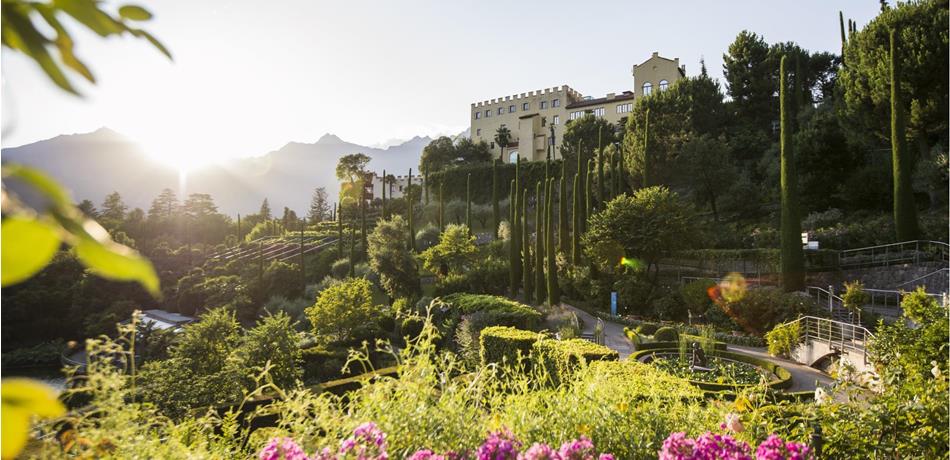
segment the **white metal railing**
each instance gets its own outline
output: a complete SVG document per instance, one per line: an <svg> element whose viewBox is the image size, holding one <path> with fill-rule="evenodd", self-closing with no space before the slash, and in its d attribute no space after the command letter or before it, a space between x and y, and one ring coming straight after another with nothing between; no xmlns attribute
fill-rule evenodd
<svg viewBox="0 0 950 460"><path fill-rule="evenodd" d="M867 364L866 344L874 337L872 333L862 326L829 319L810 316L803 316L786 324L799 323L799 337L805 343L818 341L828 344L829 348L841 351L850 351L861 354Z"/></svg>
<svg viewBox="0 0 950 460"><path fill-rule="evenodd" d="M921 281L931 279L929 278L940 276L942 282L943 292L947 292L947 287L950 282L950 268L945 267L932 272L911 280L899 284L895 287L900 288L907 287L911 289L916 288Z"/></svg>
<svg viewBox="0 0 950 460"><path fill-rule="evenodd" d="M842 298L834 293L834 287L829 285L827 289L815 286L808 286L805 293L814 298L821 308L826 308L831 316L838 319L846 319L853 324L860 324L861 318L861 311L854 312L844 306L844 302Z"/></svg>
<svg viewBox="0 0 950 460"><path fill-rule="evenodd" d="M923 261L937 261L950 262L950 245L944 242L928 240L914 240L902 242L844 250L839 251L837 255L837 264L839 268L843 268L863 266L884 266L896 263L919 263Z"/></svg>

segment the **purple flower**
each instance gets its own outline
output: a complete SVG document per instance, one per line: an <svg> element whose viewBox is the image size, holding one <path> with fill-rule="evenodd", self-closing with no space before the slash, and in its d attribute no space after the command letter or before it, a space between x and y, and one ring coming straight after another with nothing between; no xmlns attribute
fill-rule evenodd
<svg viewBox="0 0 950 460"><path fill-rule="evenodd" d="M524 452L518 455L518 460L561 460L559 453L549 446L549 445L541 443L535 443Z"/></svg>
<svg viewBox="0 0 950 460"><path fill-rule="evenodd" d="M578 439L566 442L561 447L559 453L561 460L594 460L595 456L594 447L590 439L585 436L582 436Z"/></svg>
<svg viewBox="0 0 950 460"><path fill-rule="evenodd" d="M412 454L407 460L444 460L447 458L444 456L435 454L434 452L428 449L421 449Z"/></svg>
<svg viewBox="0 0 950 460"><path fill-rule="evenodd" d="M772 434L756 448L756 460L805 460L813 458L813 454L808 446L802 443L792 442L784 442L778 435Z"/></svg>
<svg viewBox="0 0 950 460"><path fill-rule="evenodd" d="M677 432L670 435L665 441L659 455L660 460L752 460L750 453L751 449L747 443L735 440L732 436L715 434L708 432L698 437L694 440L686 437L685 433Z"/></svg>
<svg viewBox="0 0 950 460"><path fill-rule="evenodd" d="M663 443L661 451L659 453L659 460L683 460L692 459L695 448L695 441L686 437L685 432L674 432L669 435Z"/></svg>
<svg viewBox="0 0 950 460"><path fill-rule="evenodd" d="M259 452L259 460L309 460L309 458L298 444L293 439L285 437L276 437L271 439L265 447Z"/></svg>
<svg viewBox="0 0 950 460"><path fill-rule="evenodd" d="M490 433L484 442L478 449L476 454L478 460L516 460L521 444L508 429Z"/></svg>
<svg viewBox="0 0 950 460"><path fill-rule="evenodd" d="M340 457L354 456L359 460L388 460L388 455L386 451L387 445L385 439L385 434L372 422L367 422L358 426L354 431L353 436L342 441L338 452Z"/></svg>

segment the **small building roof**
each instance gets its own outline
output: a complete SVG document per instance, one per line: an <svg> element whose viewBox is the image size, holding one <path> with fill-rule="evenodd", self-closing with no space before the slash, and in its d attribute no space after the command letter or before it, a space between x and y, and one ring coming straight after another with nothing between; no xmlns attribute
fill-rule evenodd
<svg viewBox="0 0 950 460"><path fill-rule="evenodd" d="M632 91L625 91L612 97L604 97L586 100L581 100L570 104L566 106L567 109L587 107L592 106L619 101L630 100L634 99L635 95Z"/></svg>

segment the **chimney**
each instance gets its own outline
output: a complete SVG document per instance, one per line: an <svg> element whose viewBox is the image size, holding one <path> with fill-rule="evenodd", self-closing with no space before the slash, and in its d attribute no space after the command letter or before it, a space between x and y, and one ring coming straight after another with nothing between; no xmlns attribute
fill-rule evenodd
<svg viewBox="0 0 950 460"><path fill-rule="evenodd" d="M658 52L655 51L652 53L652 57L658 57Z"/></svg>

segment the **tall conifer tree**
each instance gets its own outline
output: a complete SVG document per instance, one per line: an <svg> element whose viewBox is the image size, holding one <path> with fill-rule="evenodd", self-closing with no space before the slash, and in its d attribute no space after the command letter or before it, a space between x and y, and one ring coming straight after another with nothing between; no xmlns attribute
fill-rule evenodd
<svg viewBox="0 0 950 460"><path fill-rule="evenodd" d="M500 212L498 192L498 184L497 159L492 159L492 196L493 228L492 236L496 241L498 238L498 230L500 223Z"/></svg>
<svg viewBox="0 0 950 460"><path fill-rule="evenodd" d="M409 246L412 253L416 251L413 212L412 181L412 168L409 169L408 184L406 190L406 195L408 220Z"/></svg>
<svg viewBox="0 0 950 460"><path fill-rule="evenodd" d="M543 235L546 230L542 224L543 220L542 195L542 185L540 181L536 185L535 228L536 228L535 235L535 297L538 303L542 302L545 296L544 281L544 239Z"/></svg>
<svg viewBox="0 0 950 460"><path fill-rule="evenodd" d="M893 185L893 209L896 234L898 241L909 241L918 239L919 232L912 185L912 160L907 152L906 143L906 125L900 91L902 82L899 55L899 37L897 29L890 31L890 76L892 167Z"/></svg>
<svg viewBox="0 0 950 460"><path fill-rule="evenodd" d="M566 163L562 161L562 165L561 174L559 182L560 188L560 192L558 198L558 219L559 223L558 228L559 250L566 255L570 253L570 244L568 226L567 197L567 186Z"/></svg>
<svg viewBox="0 0 950 460"><path fill-rule="evenodd" d="M527 206L528 191L527 186L522 193L521 219L522 235L522 256L523 266L522 270L523 280L524 298L526 303L533 303L533 277L532 268L533 262L530 250L530 236Z"/></svg>
<svg viewBox="0 0 950 460"><path fill-rule="evenodd" d="M791 137L787 74L786 69L787 56L782 56L780 64L780 109L781 201L781 262L784 287L786 291L797 291L804 288L804 264L801 237L801 226L798 203L797 181L794 152L791 143Z"/></svg>
<svg viewBox="0 0 950 460"><path fill-rule="evenodd" d="M549 182L546 201L546 221L547 225L546 238L547 260L547 286L548 302L550 306L559 305L560 301L560 293L557 278L557 269L555 240L553 236L553 219L554 185L553 178Z"/></svg>

